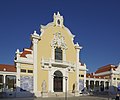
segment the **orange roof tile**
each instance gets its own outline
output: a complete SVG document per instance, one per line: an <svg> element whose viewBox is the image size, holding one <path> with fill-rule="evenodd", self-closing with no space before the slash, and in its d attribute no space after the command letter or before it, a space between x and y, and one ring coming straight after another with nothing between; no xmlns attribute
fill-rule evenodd
<svg viewBox="0 0 120 100"><path fill-rule="evenodd" d="M86 76L88 78L97 78L104 79L105 77L105 75L103 76L104 75L100 76L96 76L92 73L87 73Z"/></svg>
<svg viewBox="0 0 120 100"><path fill-rule="evenodd" d="M95 74L103 72L109 71L113 68L114 71L117 67L118 66L114 66L110 64L109 65L103 66L99 68L98 69L95 73Z"/></svg>
<svg viewBox="0 0 120 100"><path fill-rule="evenodd" d="M0 71L1 71L14 72L16 72L16 67L13 65L0 64Z"/></svg>
<svg viewBox="0 0 120 100"><path fill-rule="evenodd" d="M31 51L27 51L25 48L22 53L21 52L20 57L26 57L26 54L32 54ZM31 49L30 48L30 50L31 50Z"/></svg>

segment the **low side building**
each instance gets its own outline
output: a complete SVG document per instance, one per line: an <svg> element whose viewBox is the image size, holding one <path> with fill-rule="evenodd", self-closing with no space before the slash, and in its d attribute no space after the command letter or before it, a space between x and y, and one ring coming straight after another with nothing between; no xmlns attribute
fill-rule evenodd
<svg viewBox="0 0 120 100"><path fill-rule="evenodd" d="M89 91L100 91L98 92L103 91L108 91L112 93L114 93L118 92L118 90L120 86L120 65L117 66L112 64L111 64L98 68L98 70L94 73L87 73L86 76L86 86Z"/></svg>
<svg viewBox="0 0 120 100"><path fill-rule="evenodd" d="M0 64L0 97L15 97L16 89L16 78L17 74L16 71L16 67L14 65Z"/></svg>

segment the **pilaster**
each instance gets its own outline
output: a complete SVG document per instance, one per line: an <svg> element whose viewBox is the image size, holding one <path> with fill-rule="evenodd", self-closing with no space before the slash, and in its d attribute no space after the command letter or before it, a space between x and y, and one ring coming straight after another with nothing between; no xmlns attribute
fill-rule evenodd
<svg viewBox="0 0 120 100"><path fill-rule="evenodd" d="M38 87L37 82L37 48L38 40L40 40L40 38L39 34L35 33L37 32L35 30L34 32L31 36L32 41L33 45L33 63L34 69L33 73L34 77L34 82L33 86L35 86L33 88L35 96L38 97L38 94L37 85Z"/></svg>
<svg viewBox="0 0 120 100"><path fill-rule="evenodd" d="M84 88L86 88L86 69L84 72Z"/></svg>
<svg viewBox="0 0 120 100"><path fill-rule="evenodd" d="M16 63L17 72L16 83L17 88L17 92L20 92L20 63Z"/></svg>
<svg viewBox="0 0 120 100"><path fill-rule="evenodd" d="M16 78L16 89L17 87L16 91L19 92L20 92L20 63L16 61L19 60L20 56L20 52L19 49L17 49L16 54L15 60L14 60L16 64L17 73Z"/></svg>
<svg viewBox="0 0 120 100"><path fill-rule="evenodd" d="M82 47L80 47L78 43L76 45L75 43L76 55L76 84L77 88L76 86L76 91L79 91L79 70L80 64L79 59L80 61L79 55L80 49L82 49Z"/></svg>
<svg viewBox="0 0 120 100"><path fill-rule="evenodd" d="M4 90L3 90L5 93L5 88L6 82L6 76L7 75L3 74L3 88Z"/></svg>

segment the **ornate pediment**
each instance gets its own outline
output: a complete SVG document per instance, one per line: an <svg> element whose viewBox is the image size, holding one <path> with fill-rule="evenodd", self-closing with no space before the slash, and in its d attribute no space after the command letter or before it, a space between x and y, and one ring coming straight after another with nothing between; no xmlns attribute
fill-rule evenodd
<svg viewBox="0 0 120 100"><path fill-rule="evenodd" d="M59 33L55 33L54 36L54 38L51 43L52 48L53 47L57 47L63 49L67 49L67 46L64 40L64 37L60 34L62 33L57 32Z"/></svg>

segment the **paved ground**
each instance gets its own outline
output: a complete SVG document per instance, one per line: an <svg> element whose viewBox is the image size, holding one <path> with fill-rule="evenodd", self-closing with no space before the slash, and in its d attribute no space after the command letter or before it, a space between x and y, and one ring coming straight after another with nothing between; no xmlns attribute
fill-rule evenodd
<svg viewBox="0 0 120 100"><path fill-rule="evenodd" d="M78 97L70 97L66 99L62 97L57 97L43 98L0 98L2 100L114 100L116 99L106 98L108 97L104 97L100 96L102 97L92 96L82 96Z"/></svg>

